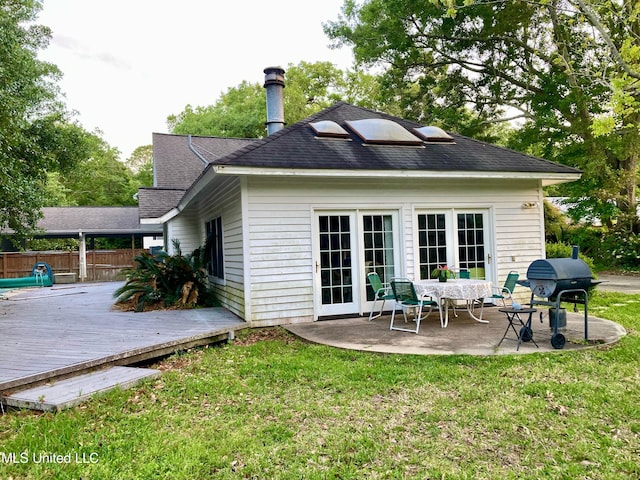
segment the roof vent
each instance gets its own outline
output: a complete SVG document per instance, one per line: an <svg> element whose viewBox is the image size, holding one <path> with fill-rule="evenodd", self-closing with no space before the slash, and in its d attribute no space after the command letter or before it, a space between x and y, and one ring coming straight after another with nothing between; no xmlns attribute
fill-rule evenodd
<svg viewBox="0 0 640 480"><path fill-rule="evenodd" d="M342 138L349 138L349 133L338 124L336 122L329 120L315 122L309 124L312 128L317 136L321 137Z"/></svg>
<svg viewBox="0 0 640 480"><path fill-rule="evenodd" d="M448 134L442 129L438 127L434 126L424 126L422 127L413 129L416 134L426 142L443 143L454 143L454 138Z"/></svg>
<svg viewBox="0 0 640 480"><path fill-rule="evenodd" d="M372 118L345 122L349 128L355 132L364 142L370 144L393 145L412 145L421 146L423 142L417 137L401 126L397 123L391 120L378 118Z"/></svg>
<svg viewBox="0 0 640 480"><path fill-rule="evenodd" d="M268 67L264 69L265 77L264 87L266 90L267 114L267 119L266 123L268 136L284 128L285 124L284 117L283 92L285 86L284 79L285 70L280 67Z"/></svg>

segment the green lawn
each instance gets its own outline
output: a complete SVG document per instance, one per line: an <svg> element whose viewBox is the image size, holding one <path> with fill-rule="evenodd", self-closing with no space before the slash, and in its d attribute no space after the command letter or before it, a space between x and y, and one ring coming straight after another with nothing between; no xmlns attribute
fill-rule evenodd
<svg viewBox="0 0 640 480"><path fill-rule="evenodd" d="M621 323L630 333L616 345L573 352L489 357L388 355L347 351L303 342L279 328L256 330L240 336L235 343L176 355L156 365L165 371L161 378L131 390L113 392L76 408L53 415L16 410L0 418L0 478L67 479L226 479L246 478L267 479L512 479L640 479L640 335L640 297L598 292L590 297L590 313ZM43 462L59 454L58 462Z"/></svg>

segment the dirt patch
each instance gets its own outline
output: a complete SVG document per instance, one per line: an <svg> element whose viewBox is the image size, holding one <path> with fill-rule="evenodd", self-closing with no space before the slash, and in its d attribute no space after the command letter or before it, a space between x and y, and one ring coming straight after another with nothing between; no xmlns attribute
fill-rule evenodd
<svg viewBox="0 0 640 480"><path fill-rule="evenodd" d="M234 344L242 346L248 346L263 341L281 341L287 343L291 343L296 340L296 337L281 327L266 327L264 328L258 328L243 332L243 333L234 339Z"/></svg>
<svg viewBox="0 0 640 480"><path fill-rule="evenodd" d="M142 311L145 312L153 311L174 310L184 310L198 308L188 305L183 306L181 305L173 305L167 306L162 302L158 302L154 304L145 304ZM121 302L115 303L112 308L115 310L126 312L136 312L135 305L136 302L135 299L131 299Z"/></svg>

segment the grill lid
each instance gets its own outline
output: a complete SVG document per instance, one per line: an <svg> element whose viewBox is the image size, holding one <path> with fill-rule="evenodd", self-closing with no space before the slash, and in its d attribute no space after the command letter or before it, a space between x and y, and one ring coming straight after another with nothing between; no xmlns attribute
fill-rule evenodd
<svg viewBox="0 0 640 480"><path fill-rule="evenodd" d="M532 262L529 267L527 273L528 282L533 294L539 297L546 298L550 298L554 297L564 290L587 290L595 284L592 280L592 274L590 269L586 263L582 260L577 258L554 258L550 259L542 259Z"/></svg>
<svg viewBox="0 0 640 480"><path fill-rule="evenodd" d="M534 279L547 280L584 279L592 279L592 274L588 265L582 259L564 258L554 258L550 259L539 259L531 263L527 271L527 278L530 280Z"/></svg>

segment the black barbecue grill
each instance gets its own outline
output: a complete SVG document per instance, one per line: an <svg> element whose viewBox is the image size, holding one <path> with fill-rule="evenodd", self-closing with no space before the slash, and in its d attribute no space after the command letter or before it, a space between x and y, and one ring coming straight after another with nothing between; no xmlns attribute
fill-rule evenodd
<svg viewBox="0 0 640 480"><path fill-rule="evenodd" d="M584 261L578 258L578 247L573 247L572 258L539 259L531 263L527 271L527 280L518 283L531 288L531 306L542 305L555 308L555 314L559 316L561 302L573 303L577 312L577 304L584 304L584 330L585 340L588 340L588 291L600 282L594 282L590 268ZM561 349L565 346L565 337L558 330L559 318L556 317L551 343L554 348Z"/></svg>

